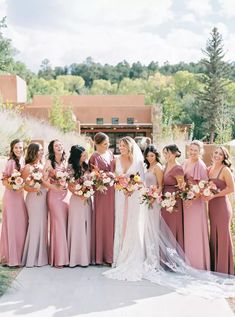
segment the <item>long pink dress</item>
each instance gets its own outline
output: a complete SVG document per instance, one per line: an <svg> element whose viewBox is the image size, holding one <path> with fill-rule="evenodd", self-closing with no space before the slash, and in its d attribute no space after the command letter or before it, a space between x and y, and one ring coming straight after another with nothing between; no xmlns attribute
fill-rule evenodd
<svg viewBox="0 0 235 317"><path fill-rule="evenodd" d="M189 202L184 202L184 244L185 256L188 263L193 267L197 269L204 270L210 270L210 258L209 241L208 224L208 220L206 206L205 202L201 199L198 198ZM208 180L207 168L204 162L200 158L195 164L189 165L188 160L184 163L183 167L185 175L185 180L189 182L192 181Z"/></svg>
<svg viewBox="0 0 235 317"><path fill-rule="evenodd" d="M94 210L92 214L92 263L100 264L107 263L111 264L113 261L113 255L114 233L114 206L115 204L114 187L109 187L106 193L102 193L98 191L95 192L94 199ZM93 165L104 171L114 172L115 168L115 162L113 154L109 150L110 158L109 163L106 159L96 152L92 155L89 161L89 165L90 165L92 169L92 165Z"/></svg>
<svg viewBox="0 0 235 317"><path fill-rule="evenodd" d="M164 208L161 209L161 213L164 220L171 231L182 250L184 250L184 242L183 219L183 204L181 199L177 199L176 204L174 207L173 212L169 212ZM184 175L182 166L178 165L175 165L172 169L167 172L164 172L164 176L163 181L164 184L163 189L163 194L167 192L168 192L172 193L177 191L177 181L176 176L180 176Z"/></svg>
<svg viewBox="0 0 235 317"><path fill-rule="evenodd" d="M48 220L47 195L47 191L45 187L41 187L40 194L33 192L28 192L26 198L26 206L29 218L29 224L26 238L22 260L22 265L25 265L27 267L39 266L43 266L48 264Z"/></svg>
<svg viewBox="0 0 235 317"><path fill-rule="evenodd" d="M226 196L222 196L213 199L209 201L209 208L210 230L210 243L211 265L211 270L214 271L234 275L233 253L232 240L231 230L232 212L232 207L228 197ZM219 178L221 171L220 172L216 179L211 179L216 185L218 189L222 190L226 187L226 183Z"/></svg>
<svg viewBox="0 0 235 317"><path fill-rule="evenodd" d="M49 257L49 261L50 265L55 266L64 266L69 264L68 246L67 239L68 210L69 195L67 189L49 189L47 197L50 216L50 238ZM66 167L62 164L60 165L56 164L55 169L57 171L65 171ZM51 183L54 183L53 179L50 179Z"/></svg>
<svg viewBox="0 0 235 317"><path fill-rule="evenodd" d="M1 262L10 266L20 266L23 252L27 229L28 223L27 211L26 210L23 191L20 192L11 190L5 187L5 191L3 197L3 210L2 227L0 245L0 258ZM5 170L3 174L9 178L13 171L16 167L15 161L11 159L7 163Z"/></svg>
<svg viewBox="0 0 235 317"><path fill-rule="evenodd" d="M69 260L69 266L72 267L77 266L75 265L88 266L91 261L91 198L86 202L76 195L72 194L70 201L69 207L68 226L68 238Z"/></svg>

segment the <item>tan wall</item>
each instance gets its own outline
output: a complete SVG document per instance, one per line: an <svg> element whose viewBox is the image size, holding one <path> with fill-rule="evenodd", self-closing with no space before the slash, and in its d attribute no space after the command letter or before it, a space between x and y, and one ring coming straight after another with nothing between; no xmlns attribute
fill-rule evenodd
<svg viewBox="0 0 235 317"><path fill-rule="evenodd" d="M17 76L13 75L1 75L0 78L0 94L2 97L3 102L21 103L25 103L27 98L27 90L26 83L24 80Z"/></svg>

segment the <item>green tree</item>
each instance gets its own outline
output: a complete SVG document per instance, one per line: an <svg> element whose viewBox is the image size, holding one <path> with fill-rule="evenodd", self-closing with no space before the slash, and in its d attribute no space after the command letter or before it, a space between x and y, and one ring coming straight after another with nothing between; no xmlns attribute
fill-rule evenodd
<svg viewBox="0 0 235 317"><path fill-rule="evenodd" d="M39 72L38 73L38 77L43 78L47 80L53 79L55 76L54 70L53 70L51 65L49 59L45 58L41 63Z"/></svg>
<svg viewBox="0 0 235 317"><path fill-rule="evenodd" d="M209 38L207 42L206 49L202 51L206 57L202 61L205 67L206 73L200 78L204 86L203 90L199 91L197 96L199 104L199 108L202 119L202 124L201 126L205 134L209 135L209 139L210 143L213 143L216 135L216 130L218 125L217 121L218 121L220 111L222 107L226 107L227 102L226 101L225 86L229 83L227 79L229 76L229 69L228 64L223 61L224 56L223 49L223 40L221 35L218 31L217 28L213 28L211 34L211 38Z"/></svg>
<svg viewBox="0 0 235 317"><path fill-rule="evenodd" d="M6 17L5 17L0 20L0 71L8 71L13 61L14 50L12 46L11 41L10 39L4 37L3 33L3 29L7 28L6 21Z"/></svg>

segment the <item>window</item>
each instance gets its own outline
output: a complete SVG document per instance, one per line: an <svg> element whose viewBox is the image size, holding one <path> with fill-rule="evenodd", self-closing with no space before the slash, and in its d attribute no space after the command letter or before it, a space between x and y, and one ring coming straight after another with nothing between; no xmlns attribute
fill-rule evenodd
<svg viewBox="0 0 235 317"><path fill-rule="evenodd" d="M134 118L132 117L128 117L127 120L127 124L134 124Z"/></svg>
<svg viewBox="0 0 235 317"><path fill-rule="evenodd" d="M96 124L98 125L102 125L104 123L103 120L104 122L103 118L96 118Z"/></svg>
<svg viewBox="0 0 235 317"><path fill-rule="evenodd" d="M113 125L118 124L119 124L119 118L115 117L113 117L112 120L112 124L115 124Z"/></svg>

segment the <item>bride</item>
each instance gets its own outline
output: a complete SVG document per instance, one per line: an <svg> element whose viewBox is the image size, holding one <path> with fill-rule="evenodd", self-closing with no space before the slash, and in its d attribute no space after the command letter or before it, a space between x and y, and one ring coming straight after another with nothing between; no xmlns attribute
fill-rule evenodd
<svg viewBox="0 0 235 317"><path fill-rule="evenodd" d="M235 278L224 274L198 270L191 267L186 263L183 251L177 245L177 252L175 246L176 241L160 214L160 205L154 204L155 215L153 220L153 215L146 205L139 204L140 192L136 191L130 196L126 196L121 192L116 191L115 196L115 227L114 250L114 259L113 268L106 271L102 274L113 279L132 281L137 281L144 278L154 283L172 288L176 291L183 294L191 294L209 298L235 296ZM119 146L121 155L116 159L116 175L128 175L138 173L144 181L144 164L142 154L138 146L132 138L125 137L120 140ZM156 184L161 181L156 179Z"/></svg>
<svg viewBox="0 0 235 317"><path fill-rule="evenodd" d="M121 191L116 191L115 196L115 226L114 249L114 258L113 269L105 272L104 274L109 277L116 279L134 281L142 279L142 268L144 256L143 241L143 236L144 222L141 205L139 203L139 192L136 191L130 195L126 195ZM120 155L116 160L116 174L128 176L138 173L143 181L144 175L144 166L142 154L138 146L133 139L127 136L120 139L119 145Z"/></svg>

